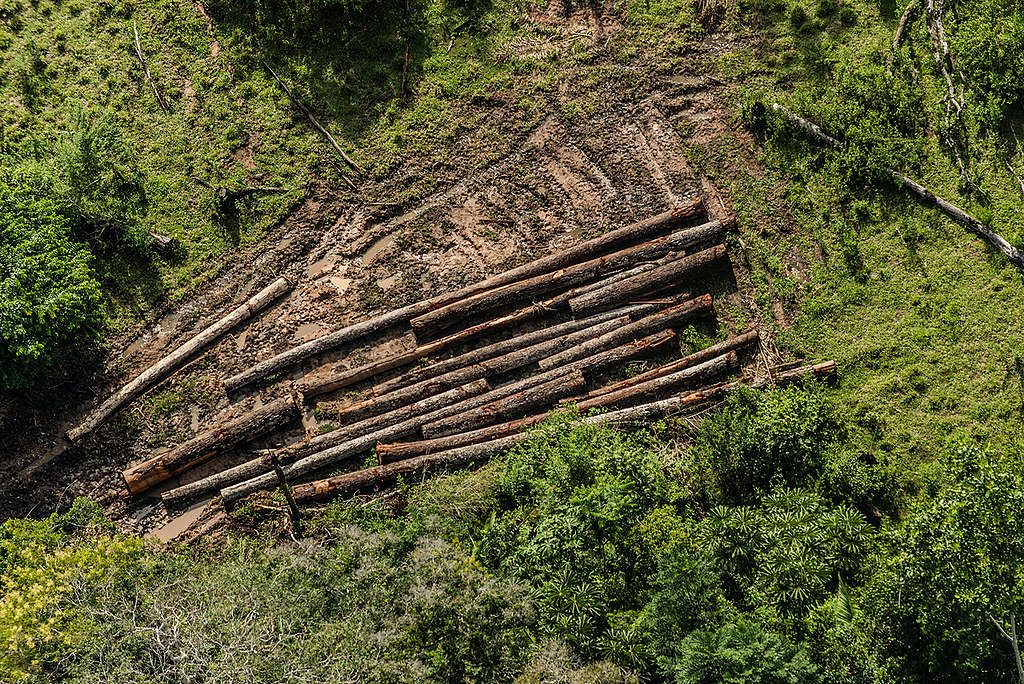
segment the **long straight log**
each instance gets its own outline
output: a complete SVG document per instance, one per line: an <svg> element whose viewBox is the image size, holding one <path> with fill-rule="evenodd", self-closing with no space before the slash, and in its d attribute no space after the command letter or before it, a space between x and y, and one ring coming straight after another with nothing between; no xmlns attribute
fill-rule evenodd
<svg viewBox="0 0 1024 684"><path fill-rule="evenodd" d="M291 479L304 475L374 447L378 442L393 441L420 429L424 424L466 411L579 370L585 373L639 357L654 352L675 339L675 334L671 332L661 332L577 361L565 367L552 370L505 385L489 392L404 421L338 444L301 458L287 468L286 474ZM221 497L227 505L246 495L271 485L275 481L272 472L259 476L221 490Z"/></svg>
<svg viewBox="0 0 1024 684"><path fill-rule="evenodd" d="M530 436L530 432L520 432L487 442L476 443L373 467L295 486L293 492L297 500L304 501L320 500L389 485L400 477L437 469L463 467L488 458L501 451L521 443ZM662 400L620 410L586 417L580 421L585 424L605 425L648 423L724 395L742 384L734 381L706 390L699 390ZM777 376L774 384L796 380L809 375L828 375L835 371L835 363L831 361L791 370ZM755 385L760 387L770 383L762 382Z"/></svg>
<svg viewBox="0 0 1024 684"><path fill-rule="evenodd" d="M162 493L161 499L165 505L173 505L215 492L222 488L254 477L273 469L272 458L268 453L259 457L193 482Z"/></svg>
<svg viewBox="0 0 1024 684"><path fill-rule="evenodd" d="M468 352L443 363L453 370L472 365L484 360L499 356L588 328L597 324L628 314L615 311L601 315L568 321L499 342ZM354 378L373 377L369 374L371 366L383 367L386 362L378 362L350 372L346 371L326 377L312 378L298 383L296 388L306 399L328 393L352 384ZM416 353L422 348L433 348L438 343L432 343L417 348ZM430 374L432 378L445 373L443 372Z"/></svg>
<svg viewBox="0 0 1024 684"><path fill-rule="evenodd" d="M629 339L634 339L658 330L662 330L674 325L680 325L697 317L714 314L711 295L705 294L641 319L631 324L597 338L589 340L575 347L538 361L539 366L545 370L561 366L576 360L618 345Z"/></svg>
<svg viewBox="0 0 1024 684"><path fill-rule="evenodd" d="M586 390L586 382L582 372L577 370L569 374L472 410L444 419L425 424L422 428L422 434L428 440L478 428L499 421L508 420L521 414L527 410L547 405L552 405L559 400L578 395Z"/></svg>
<svg viewBox="0 0 1024 684"><path fill-rule="evenodd" d="M379 461L383 464L454 448L493 440L517 433L542 422L552 415L555 411L538 414L467 432L434 439L411 442L402 442L378 445L376 451ZM784 385L808 376L827 377L836 371L834 362L828 361L818 364L804 365L782 371L776 371L766 378L751 384L755 389L767 385ZM699 390L683 395L681 406L689 406L707 402L718 398L744 384L740 381L732 381ZM590 408L601 407L600 403L589 404Z"/></svg>
<svg viewBox="0 0 1024 684"><path fill-rule="evenodd" d="M924 186L892 168L887 166L886 172L895 182L925 202L937 208L946 215L983 239L1005 255L1009 261L1020 269L1024 269L1024 255L1000 235L990 230L979 220L950 202L936 195ZM773 103L772 107L774 111L794 124L821 144L838 147L844 145L841 141L823 131L820 127L790 111L778 103Z"/></svg>
<svg viewBox="0 0 1024 684"><path fill-rule="evenodd" d="M530 364L536 361L617 329L629 323L629 316L619 316L556 338L513 351L493 359L488 359L421 382L393 392L361 402L339 412L338 419L339 423L347 424L387 412L433 394L478 378L495 376Z"/></svg>
<svg viewBox="0 0 1024 684"><path fill-rule="evenodd" d="M490 277L455 291L441 294L431 298L346 327L283 352L225 380L226 391L232 392L256 381L295 365L306 359L383 330L406 323L416 317L443 306L504 285L551 271L603 254L622 245L649 239L687 224L694 219L706 215L703 200L698 198L680 206L644 220L609 232L572 247Z"/></svg>
<svg viewBox="0 0 1024 684"><path fill-rule="evenodd" d="M204 432L169 451L129 468L122 473L129 492L134 496L138 496L150 488L203 462L227 448L270 432L300 417L295 398L290 395L274 401L260 408Z"/></svg>
<svg viewBox="0 0 1024 684"><path fill-rule="evenodd" d="M632 277L570 300L570 306L575 316L587 315L615 306L619 302L678 283L697 271L706 267L712 262L725 256L726 252L724 245L717 245L695 254L678 258L652 270Z"/></svg>
<svg viewBox="0 0 1024 684"><path fill-rule="evenodd" d="M292 288L293 284L287 277L281 277L168 355L128 383L91 413L81 424L66 433L68 440L77 442L100 426L121 408L173 373L187 363L197 354L236 326L264 309Z"/></svg>
<svg viewBox="0 0 1024 684"><path fill-rule="evenodd" d="M587 399L634 386L662 376L681 371L732 351L740 349L759 340L759 333L755 330L750 330L704 349L672 362L657 367L648 371L592 391Z"/></svg>
<svg viewBox="0 0 1024 684"><path fill-rule="evenodd" d="M484 312L511 305L526 299L562 289L577 287L608 273L662 257L673 252L688 252L720 237L724 224L732 225L732 218L721 221L712 221L697 227L683 230L555 271L545 273L499 287L456 301L412 319L410 324L417 339L426 339L459 321Z"/></svg>

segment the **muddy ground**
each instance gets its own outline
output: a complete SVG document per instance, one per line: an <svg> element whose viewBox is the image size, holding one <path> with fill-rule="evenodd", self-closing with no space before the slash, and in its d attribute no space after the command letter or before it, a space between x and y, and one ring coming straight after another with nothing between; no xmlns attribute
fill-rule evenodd
<svg viewBox="0 0 1024 684"><path fill-rule="evenodd" d="M168 449L215 424L289 391L289 381L328 364L360 364L414 344L410 335L394 332L307 362L282 381L226 397L221 380L290 347L378 312L465 284L663 210L702 193L713 216L730 214L729 197L687 162L687 146L710 144L722 135L740 139L742 151L725 174L757 173L755 146L721 97L729 85L715 79L652 65L645 77L606 94L607 109L590 118L567 120L556 112L510 143L511 152L496 158L468 137L451 150L460 170L435 194L413 206L359 203L318 186L263 243L244 251L205 294L177 309L155 312L145 326L108 340L104 358L83 361L86 372L73 373L57 385L0 405L0 430L5 457L0 478L0 516L49 514L79 495L99 501L123 530L172 539L190 527L188 538L222 525L224 518L201 502L187 510L166 511L156 498L160 492L247 458L247 453L232 451L138 499L128 499L121 475L123 468ZM80 447L52 458L59 436L120 385L281 274L288 274L298 283L292 292L127 409ZM735 283L723 296L756 319L740 236L729 244ZM326 411L306 411L304 424L245 447L249 450L278 446L319 430ZM408 177L433 172L412 162L367 195L396 197ZM709 57L728 48L730 36L719 36L700 47ZM600 31L616 30L613 20L582 18ZM778 306L768 314L784 325L786 313ZM732 324L719 304L721 326ZM348 396L333 396L331 407L344 403ZM494 117L502 118L502 103L495 102Z"/></svg>

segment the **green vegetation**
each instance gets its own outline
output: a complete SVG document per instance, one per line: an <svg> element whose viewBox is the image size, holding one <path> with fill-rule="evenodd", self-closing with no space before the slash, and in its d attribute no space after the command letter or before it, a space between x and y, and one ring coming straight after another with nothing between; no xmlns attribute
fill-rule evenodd
<svg viewBox="0 0 1024 684"><path fill-rule="evenodd" d="M1021 555L1024 551L1024 462L1019 451L1002 457L966 443L950 449L942 493L913 505L903 519L872 526L861 512L867 502L818 489L827 469L810 470L750 491L743 503L711 503L694 483L721 481L725 473L699 456L737 435L744 444L756 433L759 451L809 462L833 441L810 438L809 427L832 411L817 388L768 392L761 403L741 394L700 431L681 460L660 446L679 429L625 435L604 427L582 426L566 414L536 429L531 440L477 472L457 474L406 491L406 510L397 517L386 505L332 504L310 524L324 542L284 547L243 537L207 553L157 552L110 532L95 506L79 500L68 513L37 522L9 521L0 528L0 636L11 648L0 662L6 680L43 681L288 681L547 681L803 682L1012 681L1015 671L1012 651L991 621L1005 623L1020 612ZM779 405L793 409L801 418L761 433L750 428Z"/></svg>

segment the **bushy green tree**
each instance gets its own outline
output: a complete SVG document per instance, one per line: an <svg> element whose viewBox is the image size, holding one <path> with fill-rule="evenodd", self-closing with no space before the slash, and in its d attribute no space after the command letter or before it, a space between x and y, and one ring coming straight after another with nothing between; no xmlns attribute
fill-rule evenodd
<svg viewBox="0 0 1024 684"><path fill-rule="evenodd" d="M70 237L68 223L51 200L40 196L37 189L29 187L24 176L14 173L0 174L0 388L21 388L27 386L58 359L68 347L93 336L94 326L100 319L100 290L91 268L89 251Z"/></svg>

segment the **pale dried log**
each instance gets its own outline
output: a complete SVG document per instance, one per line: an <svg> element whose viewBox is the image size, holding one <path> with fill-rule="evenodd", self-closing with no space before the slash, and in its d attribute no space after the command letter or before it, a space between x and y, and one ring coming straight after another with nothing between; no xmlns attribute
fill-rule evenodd
<svg viewBox="0 0 1024 684"><path fill-rule="evenodd" d="M609 232L580 244L496 275L469 286L422 301L346 327L283 352L225 380L226 391L232 392L263 378L281 371L309 358L386 329L407 323L413 318L446 305L501 286L564 267L606 252L624 244L645 240L681 226L705 214L703 199L697 199L683 205L636 223Z"/></svg>
<svg viewBox="0 0 1024 684"><path fill-rule="evenodd" d="M479 314L515 304L524 300L559 290L569 289L583 285L595 279L621 269L631 267L639 263L660 258L672 252L688 252L720 237L724 223L732 223L731 218L724 221L714 221L633 246L555 271L545 273L500 287L454 302L412 319L410 324L417 339L425 339L458 322Z"/></svg>
<svg viewBox="0 0 1024 684"><path fill-rule="evenodd" d="M436 366L447 366L452 370L472 365L484 360L499 356L590 327L625 314L617 312L609 312L605 315L569 321L521 335L468 352ZM306 399L340 389L389 369L412 362L448 345L448 337L434 343L422 345L416 349L386 360L332 374L326 377L313 377L297 383L297 389ZM444 374L444 371L431 374L424 373L424 379Z"/></svg>
<svg viewBox="0 0 1024 684"><path fill-rule="evenodd" d="M123 471L123 477L130 493L136 497L150 488L187 470L207 460L225 449L268 433L300 417L294 396L287 396L204 432L169 451L131 467Z"/></svg>
<svg viewBox="0 0 1024 684"><path fill-rule="evenodd" d="M696 272L707 267L713 262L725 256L726 250L722 244L688 256L681 256L652 270L632 277L570 300L570 306L575 316L591 314L637 297L645 293L655 292L662 288L672 286L691 277Z"/></svg>
<svg viewBox="0 0 1024 684"><path fill-rule="evenodd" d="M162 493L161 499L165 505L173 505L215 492L222 488L254 477L273 469L272 458L268 453L257 458L252 459L241 464L190 483Z"/></svg>
<svg viewBox="0 0 1024 684"><path fill-rule="evenodd" d="M637 385L662 376L677 372L730 352L737 350L759 341L759 333L755 330L751 330L674 361L670 362L637 375L594 390L587 397L591 398Z"/></svg>
<svg viewBox="0 0 1024 684"><path fill-rule="evenodd" d="M892 49L888 59L887 67L887 71L891 74L892 65L900 45L910 18L920 5L920 0L911 0L906 7L902 15L893 39Z"/></svg>
<svg viewBox="0 0 1024 684"><path fill-rule="evenodd" d="M365 419L406 405L422 398L478 378L495 376L525 366L591 339L605 334L629 323L629 317L620 316L553 339L510 352L504 355L467 366L378 397L374 397L354 405L339 412L338 421L344 424Z"/></svg>
<svg viewBox="0 0 1024 684"><path fill-rule="evenodd" d="M945 214L988 242L1002 253L1018 268L1024 269L1024 256L1002 236L990 230L982 222L948 201L936 195L922 185L890 167L885 170L891 178L904 188L910 191L925 202L937 208ZM831 146L842 146L840 141L824 132L821 128L791 112L775 102L772 107L776 112L822 143Z"/></svg>
<svg viewBox="0 0 1024 684"><path fill-rule="evenodd" d="M427 440L449 435L462 431L469 431L499 421L506 421L521 414L527 410L547 405L552 405L557 401L585 392L586 382L581 371L577 370L566 375L517 393L470 411L463 412L455 416L425 424L422 428L422 434Z"/></svg>
<svg viewBox="0 0 1024 684"><path fill-rule="evenodd" d="M320 500L390 485L400 477L438 469L463 467L486 459L527 439L531 433L519 432L486 442L481 442L394 462L299 485L294 488L295 499L302 501ZM581 422L587 424L608 425L648 423L680 412L724 395L742 385L739 381L646 404L583 418ZM831 361L791 370L776 377L775 384L790 382L810 375L823 376L834 373L835 363ZM770 383L762 381L755 386L762 387Z"/></svg>
<svg viewBox="0 0 1024 684"><path fill-rule="evenodd" d="M545 370L561 366L576 360L618 345L627 340L633 339L677 325L681 325L695 318L715 314L711 296L706 294L645 317L631 324L562 352L539 361L540 367Z"/></svg>
<svg viewBox="0 0 1024 684"><path fill-rule="evenodd" d="M244 303L197 335L131 381L90 414L80 425L67 432L67 438L72 442L76 442L100 426L118 410L170 375L188 362L197 354L239 324L249 319L267 307L292 288L292 281L282 276Z"/></svg>
<svg viewBox="0 0 1024 684"><path fill-rule="evenodd" d="M514 325L540 315L548 314L567 305L571 297L582 294L607 284L656 268L659 262L650 262L619 273L592 284L566 292L544 301L520 309L506 316L490 320L441 339L436 342L422 345L417 349L430 348L432 352L435 345L452 346L482 334ZM378 396L504 352L496 351L503 342L499 342L462 355L443 360L408 372L374 386L372 392ZM635 305L608 312L609 315L645 315L656 310L648 305Z"/></svg>
<svg viewBox="0 0 1024 684"><path fill-rule="evenodd" d="M289 478L296 478L373 448L379 442L398 439L421 428L424 424L484 405L493 401L579 370L586 372L606 367L613 364L631 360L655 351L676 338L673 332L662 332L577 361L568 366L525 378L488 392L384 428L364 436L340 443L304 457L292 464L286 472ZM222 499L229 504L246 495L272 485L274 476L265 474L220 490Z"/></svg>
<svg viewBox="0 0 1024 684"><path fill-rule="evenodd" d="M152 76L146 59L142 50L136 22L133 20L133 27L135 42L136 54L144 70L146 80L151 86L159 106L165 113L169 111L169 108L157 86Z"/></svg>

